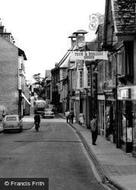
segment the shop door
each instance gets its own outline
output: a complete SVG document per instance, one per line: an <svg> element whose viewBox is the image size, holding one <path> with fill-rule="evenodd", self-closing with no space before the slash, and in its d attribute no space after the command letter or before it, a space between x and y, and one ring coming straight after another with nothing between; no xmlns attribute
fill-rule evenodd
<svg viewBox="0 0 136 190"><path fill-rule="evenodd" d="M132 133L133 125L132 110L132 102L130 101L123 101L122 108L122 126L121 141L121 145L122 149L126 152L132 152L132 148L133 140L132 141L133 137L132 139L133 134Z"/></svg>

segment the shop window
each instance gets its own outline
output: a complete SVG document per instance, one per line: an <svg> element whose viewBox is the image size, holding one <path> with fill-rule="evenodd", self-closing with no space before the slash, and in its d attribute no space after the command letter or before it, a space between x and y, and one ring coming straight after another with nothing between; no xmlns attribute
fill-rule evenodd
<svg viewBox="0 0 136 190"><path fill-rule="evenodd" d="M80 99L80 113L83 113L83 101L84 100Z"/></svg>
<svg viewBox="0 0 136 190"><path fill-rule="evenodd" d="M80 77L80 88L84 87L83 86L83 70L81 70L79 71Z"/></svg>

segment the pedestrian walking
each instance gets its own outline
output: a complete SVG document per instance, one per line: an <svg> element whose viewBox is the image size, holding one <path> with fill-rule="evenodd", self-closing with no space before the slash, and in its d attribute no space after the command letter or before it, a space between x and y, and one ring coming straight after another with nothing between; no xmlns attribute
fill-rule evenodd
<svg viewBox="0 0 136 190"><path fill-rule="evenodd" d="M97 121L96 117L95 115L91 121L91 126L92 140L92 144L95 145L96 145L96 142L98 134Z"/></svg>
<svg viewBox="0 0 136 190"><path fill-rule="evenodd" d="M4 109L2 113L2 118L4 119L6 115L6 111Z"/></svg>
<svg viewBox="0 0 136 190"><path fill-rule="evenodd" d="M66 120L67 124L69 122L69 118L70 112L68 109L65 113Z"/></svg>
<svg viewBox="0 0 136 190"><path fill-rule="evenodd" d="M34 117L34 123L36 131L39 131L40 125L40 123L41 119L39 114L35 114Z"/></svg>
<svg viewBox="0 0 136 190"><path fill-rule="evenodd" d="M70 115L70 120L73 125L74 113L73 108L72 110L71 108Z"/></svg>

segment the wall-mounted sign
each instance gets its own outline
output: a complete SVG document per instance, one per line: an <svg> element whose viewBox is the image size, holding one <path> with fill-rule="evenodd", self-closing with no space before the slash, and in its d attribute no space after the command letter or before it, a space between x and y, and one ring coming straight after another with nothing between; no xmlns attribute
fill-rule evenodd
<svg viewBox="0 0 136 190"><path fill-rule="evenodd" d="M72 55L70 56L72 60L76 61L77 60L84 60L84 52L82 51L74 51L70 54Z"/></svg>
<svg viewBox="0 0 136 190"><path fill-rule="evenodd" d="M108 52L106 51L73 51L71 54L70 59L75 60L86 60L91 61L100 59L98 60L108 60Z"/></svg>
<svg viewBox="0 0 136 190"><path fill-rule="evenodd" d="M118 89L118 99L122 100L125 99L129 99L129 95L130 97L129 92L130 92L128 88L123 88L125 89Z"/></svg>
<svg viewBox="0 0 136 190"><path fill-rule="evenodd" d="M127 86L123 87L119 87L117 91L118 93L118 99L121 100L136 100L136 86Z"/></svg>
<svg viewBox="0 0 136 190"><path fill-rule="evenodd" d="M98 100L105 100L105 95L99 95L97 96Z"/></svg>
<svg viewBox="0 0 136 190"><path fill-rule="evenodd" d="M108 52L106 51L86 51L85 53L85 57L84 55L85 60L94 60L98 59L103 60L108 60Z"/></svg>

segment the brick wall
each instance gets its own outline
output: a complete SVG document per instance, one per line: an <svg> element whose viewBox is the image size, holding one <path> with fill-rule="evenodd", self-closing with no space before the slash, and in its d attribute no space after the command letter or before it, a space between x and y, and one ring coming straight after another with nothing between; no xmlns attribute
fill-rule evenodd
<svg viewBox="0 0 136 190"><path fill-rule="evenodd" d="M18 48L9 42L4 39L0 37L0 106L2 105L6 107L9 114L10 113L18 113L18 97L17 82L18 82L17 78L18 58Z"/></svg>

